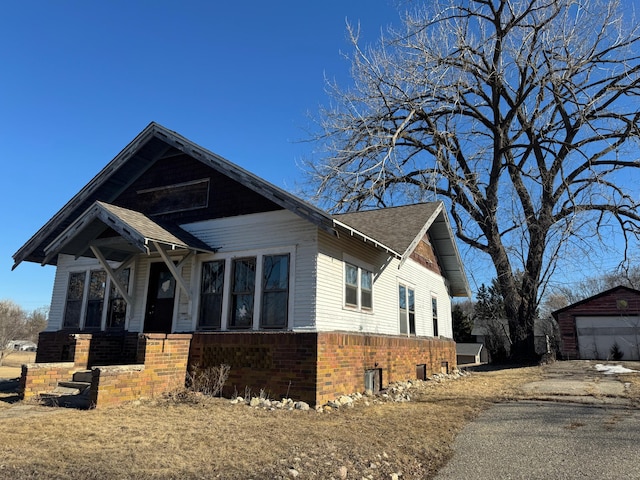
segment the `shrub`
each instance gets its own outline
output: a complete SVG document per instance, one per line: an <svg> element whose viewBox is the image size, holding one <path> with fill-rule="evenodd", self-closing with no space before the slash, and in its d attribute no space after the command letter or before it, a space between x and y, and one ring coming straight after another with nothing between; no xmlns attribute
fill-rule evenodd
<svg viewBox="0 0 640 480"><path fill-rule="evenodd" d="M229 365L224 364L203 368L198 364L192 365L187 374L187 388L192 391L201 393L205 395L214 396L222 393L223 388L228 378L230 370Z"/></svg>
<svg viewBox="0 0 640 480"><path fill-rule="evenodd" d="M622 359L624 355L624 352L620 350L619 346L616 341L612 346L610 350L610 358L615 361L618 361Z"/></svg>

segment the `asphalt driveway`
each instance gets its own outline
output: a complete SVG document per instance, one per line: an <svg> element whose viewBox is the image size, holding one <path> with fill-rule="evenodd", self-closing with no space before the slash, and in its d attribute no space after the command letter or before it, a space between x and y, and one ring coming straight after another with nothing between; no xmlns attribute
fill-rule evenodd
<svg viewBox="0 0 640 480"><path fill-rule="evenodd" d="M480 479L640 479L640 410L626 399L624 375L606 375L595 369L596 362L559 362L545 369L545 380L527 385L523 388L525 396L536 399L498 404L486 411L459 434L454 445L454 456L435 478L439 480Z"/></svg>

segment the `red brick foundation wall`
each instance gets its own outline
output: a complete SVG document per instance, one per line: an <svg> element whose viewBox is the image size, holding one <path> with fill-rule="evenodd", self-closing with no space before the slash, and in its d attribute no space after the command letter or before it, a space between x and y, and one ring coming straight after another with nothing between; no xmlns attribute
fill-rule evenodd
<svg viewBox="0 0 640 480"><path fill-rule="evenodd" d="M73 357L71 349L76 342L69 332L58 331L60 332L42 332L39 334L38 347L36 355L36 363L41 363L64 362L72 361Z"/></svg>
<svg viewBox="0 0 640 480"><path fill-rule="evenodd" d="M92 368L91 403L96 407L115 405L145 397L149 398L168 392L184 388L191 340L191 334L146 334L137 336L136 355L141 363L136 365L122 365L98 367ZM68 362L27 364L22 367L21 394L23 398L30 398L46 392L50 392L57 386L58 382L71 380L74 372L81 370L86 370L95 345L91 334L71 334L65 333L56 337L70 347L66 349L72 356L72 361ZM104 347L109 343L99 336L97 345ZM47 341L51 340L54 336L47 336ZM96 357L100 358L99 351ZM50 348L50 352L56 349Z"/></svg>
<svg viewBox="0 0 640 480"><path fill-rule="evenodd" d="M316 399L317 404L323 404L339 395L365 391L365 370L382 369L382 388L393 382L416 379L416 366L426 364L427 376L442 372L444 361L449 371L456 367L455 343L450 340L420 337L390 336L332 332L318 334L318 375Z"/></svg>
<svg viewBox="0 0 640 480"><path fill-rule="evenodd" d="M315 360L317 356L316 333L273 332L212 332L210 333L194 333L191 344L190 365L198 365L203 368L225 364L230 366L229 377L224 390L225 395L237 394L244 396L246 388L250 389L252 394L257 395L262 389L272 398L279 398L288 394L292 398L312 403L315 402L316 372Z"/></svg>
<svg viewBox="0 0 640 480"><path fill-rule="evenodd" d="M443 372L443 362L448 370L456 367L455 343L450 340L420 337L389 336L339 332L300 333L288 332L214 332L189 334L145 334L137 337L136 365L124 365L93 367L92 400L96 407L116 404L183 388L188 366L196 364L203 368L225 364L230 365L230 374L224 393L244 395L246 387L256 396L262 389L271 399L286 396L313 404L323 404L341 395L365 391L365 371L378 368L381 372L381 388L393 382L416 378L416 365L426 365L426 375ZM52 340L57 339L67 347L72 362L46 365L31 364L22 369L25 397L52 390L59 380L69 380L74 371L86 369L92 358L107 358L92 352L96 345L106 346L110 343L100 336L97 343L90 334L55 333L46 336L43 358L48 354L58 354L63 350L54 348Z"/></svg>
<svg viewBox="0 0 640 480"><path fill-rule="evenodd" d="M230 373L224 393L230 395L234 392L243 396L247 387L256 395L263 389L271 398L278 398L287 394L292 398L303 400L312 404L323 404L341 395L364 391L365 371L371 369L382 369L382 387L394 382L416 378L416 365L426 364L427 375L442 372L442 363L446 362L448 370L457 367L454 341L420 337L407 337L357 334L353 333L235 332L195 333L191 344L190 365L197 364L201 367L216 366L224 363L230 365Z"/></svg>

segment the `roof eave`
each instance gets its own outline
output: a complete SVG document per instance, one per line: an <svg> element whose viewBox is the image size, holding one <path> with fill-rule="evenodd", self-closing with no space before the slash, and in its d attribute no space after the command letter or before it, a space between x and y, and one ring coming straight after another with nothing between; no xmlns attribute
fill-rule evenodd
<svg viewBox="0 0 640 480"><path fill-rule="evenodd" d="M400 253L368 236L354 228L347 225L335 219L332 219L333 225L347 231L351 235L359 238L366 243L372 244L377 248L381 249L391 254L397 258L401 260L402 256Z"/></svg>
<svg viewBox="0 0 640 480"><path fill-rule="evenodd" d="M70 214L72 210L76 208L90 195L103 184L106 179L118 168L124 163L129 160L132 156L141 146L152 138L159 130L165 128L154 122L151 122L126 146L91 180L75 195L52 217L13 255L14 263L12 270L14 269L37 248L65 217Z"/></svg>

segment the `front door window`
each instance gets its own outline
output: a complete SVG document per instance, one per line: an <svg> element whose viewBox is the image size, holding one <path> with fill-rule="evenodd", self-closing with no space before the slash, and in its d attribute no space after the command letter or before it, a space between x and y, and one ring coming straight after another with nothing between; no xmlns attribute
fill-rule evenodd
<svg viewBox="0 0 640 480"><path fill-rule="evenodd" d="M168 268L163 262L151 263L150 270L146 312L144 326L144 333L171 333L173 316L175 292L175 280Z"/></svg>

